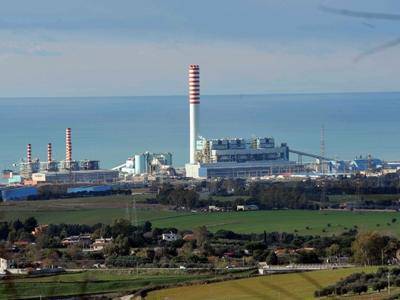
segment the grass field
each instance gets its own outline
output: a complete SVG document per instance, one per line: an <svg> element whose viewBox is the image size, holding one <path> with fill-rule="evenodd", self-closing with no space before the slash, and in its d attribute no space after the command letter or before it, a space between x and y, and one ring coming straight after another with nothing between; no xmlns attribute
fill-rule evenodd
<svg viewBox="0 0 400 300"><path fill-rule="evenodd" d="M185 274L163 275L138 275L140 276L125 274L120 275L107 273L100 271L89 271L86 272L45 277L19 279L6 281L0 281L0 299L19 299L28 297L53 296L64 296L84 294L119 292L132 292L148 286L174 284L191 280L207 279L210 275L191 275Z"/></svg>
<svg viewBox="0 0 400 300"><path fill-rule="evenodd" d="M187 286L167 289L152 292L147 295L146 300L174 300L185 299L198 300L202 299L219 300L238 300L269 299L273 300L278 299L282 300L287 299L293 300L314 299L313 295L314 291L321 288L334 283L344 277L356 272L371 272L376 270L376 268L352 268L348 269L328 270L310 272L275 275L263 276L222 282L204 285Z"/></svg>
<svg viewBox="0 0 400 300"><path fill-rule="evenodd" d="M397 201L400 197L399 198L399 194L361 194L359 195L329 195L329 201L334 203L355 202L359 201L360 200L368 200L377 202L387 200L393 200Z"/></svg>
<svg viewBox="0 0 400 300"><path fill-rule="evenodd" d="M282 210L270 211L238 212L210 213L189 213L173 211L163 206L138 203L136 214L139 222L149 220L157 227L175 227L181 229L191 229L204 225L211 231L222 229L231 230L242 233L256 233L277 231L294 232L301 234L314 234L327 235L336 234L356 226L361 230L376 230L400 234L400 213L394 212L365 212L331 211ZM79 223L84 224L111 223L117 218L129 218L135 215L129 208L132 204L130 196L105 197L43 201L13 202L0 204L0 221L6 220L25 219L31 216L36 217L41 224L58 223ZM392 222L393 218L397 221Z"/></svg>

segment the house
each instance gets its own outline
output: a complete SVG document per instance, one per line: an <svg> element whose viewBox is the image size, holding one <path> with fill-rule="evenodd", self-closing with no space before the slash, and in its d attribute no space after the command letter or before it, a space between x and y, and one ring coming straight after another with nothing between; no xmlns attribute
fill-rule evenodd
<svg viewBox="0 0 400 300"><path fill-rule="evenodd" d="M168 233L163 233L162 236L162 240L164 240L170 242L175 241L179 239L179 236L177 234L170 232Z"/></svg>
<svg viewBox="0 0 400 300"><path fill-rule="evenodd" d="M105 246L113 242L113 238L98 238L100 239L95 239L95 242L90 245L90 251L103 251Z"/></svg>
<svg viewBox="0 0 400 300"><path fill-rule="evenodd" d="M67 247L73 245L78 245L84 247L89 247L92 241L92 240L89 234L83 234L85 235L70 236L62 240L61 243L64 247Z"/></svg>
<svg viewBox="0 0 400 300"><path fill-rule="evenodd" d="M0 258L0 274L5 274L9 267L8 262L9 261L3 258Z"/></svg>
<svg viewBox="0 0 400 300"><path fill-rule="evenodd" d="M209 205L208 207L208 211L212 212L216 212L223 211L223 208L215 206L216 205Z"/></svg>
<svg viewBox="0 0 400 300"><path fill-rule="evenodd" d="M256 205L237 205L237 206L236 210L239 211L254 211L259 210L259 207Z"/></svg>

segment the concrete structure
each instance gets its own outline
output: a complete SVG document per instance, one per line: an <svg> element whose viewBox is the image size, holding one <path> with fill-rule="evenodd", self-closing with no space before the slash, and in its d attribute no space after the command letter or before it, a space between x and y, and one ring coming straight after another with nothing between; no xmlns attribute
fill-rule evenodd
<svg viewBox="0 0 400 300"><path fill-rule="evenodd" d="M5 258L0 258L0 275L2 275L6 274L7 270L9 269L8 260L4 259Z"/></svg>
<svg viewBox="0 0 400 300"><path fill-rule="evenodd" d="M172 154L168 152L164 153L152 153L147 151L142 153L135 154L133 157L128 159L125 164L124 164L113 169L121 172L121 173L133 175L156 174L166 172L168 173L172 167Z"/></svg>
<svg viewBox="0 0 400 300"><path fill-rule="evenodd" d="M199 116L200 94L200 70L199 65L193 65L193 64L189 66L189 94L190 116L190 164L195 164L196 160L196 147L198 135L198 120Z"/></svg>
<svg viewBox="0 0 400 300"><path fill-rule="evenodd" d="M20 164L20 173L23 177L28 178L30 177L32 173L37 172L40 168L40 162L37 160L33 161L32 156L32 146L31 144L27 144L26 155L26 161L22 160Z"/></svg>
<svg viewBox="0 0 400 300"><path fill-rule="evenodd" d="M21 175L13 175L9 178L8 179L8 184L21 184L23 181L23 179Z"/></svg>
<svg viewBox="0 0 400 300"><path fill-rule="evenodd" d="M196 153L197 159L197 164L186 164L186 176L194 178L208 178L212 177L235 178L258 177L276 175L288 173L299 173L304 171L304 165L295 163L289 160L289 147L284 143L276 147L273 138L254 138L247 140L240 138L233 139L218 139L210 140L204 139L199 142L201 149Z"/></svg>
<svg viewBox="0 0 400 300"><path fill-rule="evenodd" d="M164 240L170 242L175 241L179 239L179 236L176 234L171 232L169 233L163 233L162 236L162 240Z"/></svg>
<svg viewBox="0 0 400 300"><path fill-rule="evenodd" d="M82 234L80 235L75 236L71 236L64 238L61 242L61 244L65 247L72 245L78 245L84 248L90 246L92 242L90 234Z"/></svg>
<svg viewBox="0 0 400 300"><path fill-rule="evenodd" d="M215 205L209 205L208 207L208 211L213 212L219 212L225 210L221 207L219 207Z"/></svg>
<svg viewBox="0 0 400 300"><path fill-rule="evenodd" d="M32 161L32 148L31 144L27 144L27 156L26 161L22 161L20 165L20 173L24 180L24 184L51 183L106 183L115 182L119 177L118 172L110 170L100 170L99 161L95 160L81 160L75 161L72 157L72 139L71 128L66 128L65 135L65 147L66 151L65 156L65 160L59 161L53 160L52 151L52 143L47 143L47 161L41 163L39 159ZM18 178L15 178L15 183L19 182Z"/></svg>
<svg viewBox="0 0 400 300"><path fill-rule="evenodd" d="M105 246L112 243L113 241L113 239L111 238L98 238L100 239L96 239L90 246L90 250L88 251L99 252L103 251Z"/></svg>
<svg viewBox="0 0 400 300"><path fill-rule="evenodd" d="M67 128L66 131L66 161L72 161L72 147L71 132L71 128Z"/></svg>
<svg viewBox="0 0 400 300"><path fill-rule="evenodd" d="M360 172L371 171L376 169L380 169L384 167L384 163L382 160L374 158L369 157L367 158L359 158L354 160L350 162L350 169L351 171Z"/></svg>
<svg viewBox="0 0 400 300"><path fill-rule="evenodd" d="M198 132L200 96L200 70L198 65L189 65L189 95L190 117L190 161L185 167L187 177L198 178L221 177L257 177L282 174L283 173L302 172L304 169L303 165L289 161L289 147L284 143L279 146L275 146L275 142L273 138L258 138L247 140L241 138L208 140L203 138L199 140Z"/></svg>
<svg viewBox="0 0 400 300"><path fill-rule="evenodd" d="M118 180L119 176L118 171L108 170L80 170L76 171L67 172L69 171L52 172L48 172L32 173L32 181L37 184L38 183L112 183Z"/></svg>

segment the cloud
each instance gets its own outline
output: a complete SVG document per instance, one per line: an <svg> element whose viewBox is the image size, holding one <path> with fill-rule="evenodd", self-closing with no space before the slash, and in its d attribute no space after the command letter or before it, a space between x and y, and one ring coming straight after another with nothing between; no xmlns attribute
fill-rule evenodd
<svg viewBox="0 0 400 300"><path fill-rule="evenodd" d="M61 56L61 51L51 50L44 45L36 43L30 43L18 41L12 42L0 42L0 55L8 55L31 56L39 56L43 57L54 56Z"/></svg>
<svg viewBox="0 0 400 300"><path fill-rule="evenodd" d="M202 94L229 94L301 92L396 90L398 85L396 80L400 75L400 62L396 57L397 53L392 50L377 54L354 65L353 59L359 52L353 44L336 44L328 40L324 41L311 39L301 42L283 44L272 41L266 45L235 42L212 42L182 43L168 42L160 43L129 41L108 43L101 41L64 41L58 43L49 50L62 49L62 55L47 57L48 53L44 52L41 47L24 49L28 55L13 55L0 62L0 66L3 71L0 75L0 88L3 96L86 96L109 95L173 95L187 93L187 65L191 63L201 64ZM19 89L22 84L24 89Z"/></svg>

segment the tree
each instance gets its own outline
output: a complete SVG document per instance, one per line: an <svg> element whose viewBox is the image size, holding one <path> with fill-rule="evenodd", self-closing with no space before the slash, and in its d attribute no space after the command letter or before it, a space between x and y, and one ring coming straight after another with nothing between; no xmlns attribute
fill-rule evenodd
<svg viewBox="0 0 400 300"><path fill-rule="evenodd" d="M129 220L123 219L118 219L116 220L115 220L111 228L112 237L116 237L119 235L125 236L125 237L129 236L134 232L136 228L132 225L131 224Z"/></svg>
<svg viewBox="0 0 400 300"><path fill-rule="evenodd" d="M7 240L7 239L9 232L9 228L7 222L3 222L1 223L0 224L0 241L3 240Z"/></svg>
<svg viewBox="0 0 400 300"><path fill-rule="evenodd" d="M16 231L17 231L23 228L24 227L22 222L18 219L14 221L12 225L13 229Z"/></svg>
<svg viewBox="0 0 400 300"><path fill-rule="evenodd" d="M266 261L268 265L277 265L278 263L278 258L274 251L270 251L272 252L267 256L267 260Z"/></svg>
<svg viewBox="0 0 400 300"><path fill-rule="evenodd" d="M367 292L368 290L368 289L367 285L361 284L357 284L353 286L352 289L353 292L359 295L364 292Z"/></svg>
<svg viewBox="0 0 400 300"><path fill-rule="evenodd" d="M143 225L143 232L148 232L152 230L152 223L148 221L146 221Z"/></svg>
<svg viewBox="0 0 400 300"><path fill-rule="evenodd" d="M30 232L32 232L38 225L38 224L37 220L33 217L28 217L30 218L26 219L23 226L25 231Z"/></svg>
<svg viewBox="0 0 400 300"><path fill-rule="evenodd" d="M374 290L379 292L387 287L387 282L382 280L383 281L378 281L374 283L372 287L373 289Z"/></svg>
<svg viewBox="0 0 400 300"><path fill-rule="evenodd" d="M386 239L377 232L366 232L364 233L359 233L356 237L355 241L352 244L353 260L357 263L367 265L377 264L381 262L383 248L385 247L386 243Z"/></svg>
<svg viewBox="0 0 400 300"><path fill-rule="evenodd" d="M298 254L296 260L297 263L303 263L308 264L319 263L321 262L317 254L313 251L300 251L296 254Z"/></svg>
<svg viewBox="0 0 400 300"><path fill-rule="evenodd" d="M197 245L198 247L202 247L207 240L208 236L208 232L206 227L204 226L203 226L196 228L193 233L196 239Z"/></svg>
<svg viewBox="0 0 400 300"><path fill-rule="evenodd" d="M121 256L128 255L130 250L130 247L128 238L121 235L118 235L114 241L110 244L105 246L104 253L107 255L116 255Z"/></svg>

